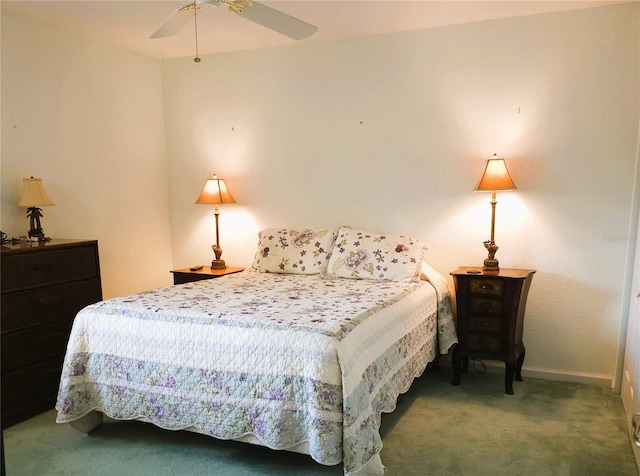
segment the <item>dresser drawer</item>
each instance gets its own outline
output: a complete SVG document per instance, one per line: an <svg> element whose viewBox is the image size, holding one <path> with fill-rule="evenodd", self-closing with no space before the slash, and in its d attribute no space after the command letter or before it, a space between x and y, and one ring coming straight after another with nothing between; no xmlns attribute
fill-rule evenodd
<svg viewBox="0 0 640 476"><path fill-rule="evenodd" d="M503 309L503 300L494 298L489 298L471 297L469 300L469 314L494 314L498 315L502 313Z"/></svg>
<svg viewBox="0 0 640 476"><path fill-rule="evenodd" d="M9 254L2 257L1 281L3 293L40 286L86 279L98 277L99 273L95 246L84 246L65 249L50 250L46 252L38 252Z"/></svg>
<svg viewBox="0 0 640 476"><path fill-rule="evenodd" d="M14 372L2 374L1 385L2 413L2 421L3 427L24 419L24 415L29 415L54 408L61 374L62 359L54 359Z"/></svg>
<svg viewBox="0 0 640 476"><path fill-rule="evenodd" d="M469 332L483 334L500 334L502 330L502 320L498 318L482 317L469 317L468 322L468 328Z"/></svg>
<svg viewBox="0 0 640 476"><path fill-rule="evenodd" d="M65 352L73 322L72 320L66 320L25 330L2 334L1 346L2 372L11 372L24 367L56 357L60 357L60 362Z"/></svg>
<svg viewBox="0 0 640 476"><path fill-rule="evenodd" d="M467 345L470 350L490 352L500 352L502 349L502 340L500 336L491 336L480 334L472 334L470 333L467 337Z"/></svg>
<svg viewBox="0 0 640 476"><path fill-rule="evenodd" d="M470 293L475 295L490 296L502 296L504 293L504 280L485 278L472 278L469 280L470 288Z"/></svg>
<svg viewBox="0 0 640 476"><path fill-rule="evenodd" d="M32 326L49 323L63 319L72 320L77 312L84 307L101 300L100 282L96 279L82 281L7 294L2 296L0 319L2 333Z"/></svg>

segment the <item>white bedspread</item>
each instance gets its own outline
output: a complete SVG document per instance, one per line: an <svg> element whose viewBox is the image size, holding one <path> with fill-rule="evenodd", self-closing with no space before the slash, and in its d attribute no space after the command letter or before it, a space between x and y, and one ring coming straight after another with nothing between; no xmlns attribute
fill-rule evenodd
<svg viewBox="0 0 640 476"><path fill-rule="evenodd" d="M343 279L326 279L316 276L262 274L248 271L217 279L164 288L97 303L82 310L76 317L66 355L56 408L59 423L74 421L95 410L115 419L141 419L171 430L188 429L223 439L249 439L274 449L291 449L304 445L313 459L326 466L342 463L346 474L381 469L379 454L382 444L379 432L381 413L394 410L398 394L405 392L439 351L445 353L456 340L449 298L444 279L428 267L425 272L433 282L399 283Z"/></svg>

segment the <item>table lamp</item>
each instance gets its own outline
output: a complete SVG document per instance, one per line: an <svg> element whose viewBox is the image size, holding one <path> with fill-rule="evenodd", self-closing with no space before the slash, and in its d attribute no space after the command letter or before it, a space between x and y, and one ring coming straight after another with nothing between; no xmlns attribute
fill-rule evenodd
<svg viewBox="0 0 640 476"><path fill-rule="evenodd" d="M30 229L28 232L29 237L36 238L39 242L48 241L52 239L45 236L39 219L43 217L41 207L46 206L54 206L55 204L47 195L44 189L41 178L23 178L23 188L21 198L17 205L23 207L27 207L26 217L30 219Z"/></svg>
<svg viewBox="0 0 640 476"><path fill-rule="evenodd" d="M237 203L229 191L224 180L219 178L214 174L213 178L207 179L200 195L195 203L198 204L214 204L214 209L216 232L216 243L212 247L215 257L211 264L211 269L226 269L225 261L221 259L222 251L219 240L219 212L218 205L222 204Z"/></svg>
<svg viewBox="0 0 640 476"><path fill-rule="evenodd" d="M496 200L496 191L506 191L515 190L516 186L511 178L506 166L504 158L498 158L495 153L492 158L486 160L484 171L474 191L492 191L491 205L492 207L491 232L490 240L485 241L484 245L488 252L488 258L484 260L483 273L498 273L500 269L498 260L495 258L495 254L499 248L494 241Z"/></svg>

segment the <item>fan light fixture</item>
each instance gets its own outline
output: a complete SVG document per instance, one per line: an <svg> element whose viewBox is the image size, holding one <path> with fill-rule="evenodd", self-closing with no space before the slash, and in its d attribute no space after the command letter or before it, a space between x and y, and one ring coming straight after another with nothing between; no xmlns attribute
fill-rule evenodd
<svg viewBox="0 0 640 476"><path fill-rule="evenodd" d="M483 273L498 273L500 269L498 260L494 257L499 248L494 241L496 199L496 191L511 191L517 188L508 172L504 158L498 158L495 153L492 158L486 160L485 168L481 178L474 190L477 191L492 191L491 203L492 209L491 234L490 239L484 242L484 246L488 251L488 258L484 260Z"/></svg>
<svg viewBox="0 0 640 476"><path fill-rule="evenodd" d="M29 177L23 179L23 188L21 198L17 205L23 207L27 207L26 217L30 219L30 229L27 234L31 238L37 238L39 242L51 241L51 238L45 236L44 232L41 226L40 218L43 217L41 207L46 206L53 206L56 204L47 196L40 178Z"/></svg>
<svg viewBox="0 0 640 476"><path fill-rule="evenodd" d="M224 179L220 179L214 174L212 179L207 179L201 193L195 203L198 204L214 204L214 209L216 232L216 243L212 247L215 257L211 264L211 269L226 269L225 261L221 259L222 251L219 240L219 214L218 205L236 203L236 202L226 186Z"/></svg>

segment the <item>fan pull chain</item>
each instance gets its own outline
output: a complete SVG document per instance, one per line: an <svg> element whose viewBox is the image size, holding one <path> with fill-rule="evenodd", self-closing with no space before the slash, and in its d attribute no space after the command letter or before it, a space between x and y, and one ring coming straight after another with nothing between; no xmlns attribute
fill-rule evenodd
<svg viewBox="0 0 640 476"><path fill-rule="evenodd" d="M198 6L194 4L194 19L195 41L195 53L194 62L198 63L202 60L199 58L198 51L198 42L197 21L197 12Z"/></svg>

